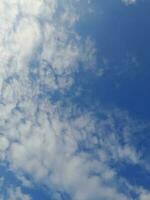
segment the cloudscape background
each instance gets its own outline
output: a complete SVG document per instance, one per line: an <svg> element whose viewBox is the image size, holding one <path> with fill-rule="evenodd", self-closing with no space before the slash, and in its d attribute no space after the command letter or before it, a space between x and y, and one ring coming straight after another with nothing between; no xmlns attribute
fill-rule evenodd
<svg viewBox="0 0 150 200"><path fill-rule="evenodd" d="M0 200L150 200L150 194L150 109L150 59L149 55L150 49L150 27L149 16L150 2L146 0L24 0L0 0L0 7Z"/></svg>

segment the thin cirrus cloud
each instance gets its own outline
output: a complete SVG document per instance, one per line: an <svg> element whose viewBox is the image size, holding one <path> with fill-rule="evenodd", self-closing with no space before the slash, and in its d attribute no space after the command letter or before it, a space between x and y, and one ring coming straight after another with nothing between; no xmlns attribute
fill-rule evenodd
<svg viewBox="0 0 150 200"><path fill-rule="evenodd" d="M127 5L131 5L136 3L138 1L136 0L123 0L121 1Z"/></svg>
<svg viewBox="0 0 150 200"><path fill-rule="evenodd" d="M38 0L15 0L11 1L5 0L1 0L0 5L0 11L1 15L0 22L0 89L1 93L0 108L0 157L1 163L8 163L10 169L19 179L20 173L27 174L31 181L27 180L23 176L20 179L25 187L29 187L35 183L43 185L54 190L68 193L73 200L95 200L100 199L113 200L127 200L131 199L130 193L131 191L137 194L141 200L146 199L150 192L141 188L140 193L137 188L131 188L130 183L126 184L125 180L117 174L116 165L121 162L144 165L141 160L141 156L131 142L132 129L131 122L128 117L120 111L101 111L104 117L98 118L91 110L83 111L70 101L65 107L61 99L54 103L50 99L51 91L64 92L69 89L74 82L73 75L79 68L81 64L88 70L95 62L95 49L93 43L90 39L83 40L75 31L74 26L78 21L80 17L79 13L75 10L80 1ZM24 193L21 186L9 187L6 192L7 199L14 200L18 198L25 200L33 199L30 195ZM122 128L115 127L117 117L122 120ZM125 190L119 188L121 184ZM57 200L61 198L57 193ZM3 184L3 177L0 182ZM5 199L2 194L1 199Z"/></svg>

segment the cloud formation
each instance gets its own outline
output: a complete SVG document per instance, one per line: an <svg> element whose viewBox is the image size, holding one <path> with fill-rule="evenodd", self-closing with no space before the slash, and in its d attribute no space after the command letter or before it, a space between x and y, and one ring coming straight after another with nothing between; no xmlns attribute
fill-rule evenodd
<svg viewBox="0 0 150 200"><path fill-rule="evenodd" d="M123 0L121 1L127 5L131 5L136 3L138 1L136 0Z"/></svg>
<svg viewBox="0 0 150 200"><path fill-rule="evenodd" d="M140 156L130 142L130 135L133 134L127 117L121 121L122 116L120 112L102 112L103 117L99 118L91 111L84 111L78 108L70 102L64 105L60 98L57 102L51 101L52 92L64 92L71 87L74 81L73 75L82 65L87 69L94 64L95 49L91 40L87 39L83 40L75 31L74 25L79 19L79 15L75 8L81 2L68 0L61 1L57 0L15 0L11 1L5 0L1 0L0 5L0 11L1 15L0 22L0 93L0 156L1 162L7 162L10 168L16 175L21 172L31 177L31 181L45 185L55 191L67 192L73 200L96 200L100 199L111 200L129 200L131 196L120 188L120 184L125 185L117 173L115 165L123 161L129 163L135 164L140 163ZM8 196L11 200L19 198L26 200L30 200L31 197L23 193L21 188L11 188L8 192ZM115 125L118 119L124 124L118 128ZM23 183L29 183L22 178ZM61 199L58 193L57 199Z"/></svg>

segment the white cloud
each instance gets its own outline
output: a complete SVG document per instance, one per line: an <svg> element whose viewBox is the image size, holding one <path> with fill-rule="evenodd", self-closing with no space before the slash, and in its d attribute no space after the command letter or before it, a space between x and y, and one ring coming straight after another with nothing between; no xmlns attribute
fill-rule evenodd
<svg viewBox="0 0 150 200"><path fill-rule="evenodd" d="M71 104L64 107L61 102L53 103L48 98L47 93L54 90L61 91L69 88L73 81L72 73L78 69L80 61L88 67L94 64L95 49L91 40L87 38L84 42L74 30L73 25L78 21L79 17L74 8L76 2L69 0L62 1L54 0L15 0L11 1L5 0L0 0L0 11L1 15L0 22L0 92L1 96L0 109L0 126L1 130L0 143L0 158L9 162L10 168L17 174L19 170L26 173L33 178L33 180L62 191L65 191L71 195L74 200L94 200L98 199L115 200L129 200L128 196L120 192L119 187L119 181L115 170L110 167L110 161L119 162L123 161L135 163L139 162L140 158L135 149L128 143L122 146L118 137L118 130L114 126L113 118L110 113L105 113L106 119L99 120L92 113L88 112L83 113ZM20 188L9 189L9 196L10 200L17 198L27 200L31 198L24 194L23 195ZM23 183L28 185L29 183L22 179ZM122 134L124 138L126 134L123 130Z"/></svg>
<svg viewBox="0 0 150 200"><path fill-rule="evenodd" d="M150 198L150 192L148 191L143 190L140 195L140 199L138 200L149 200Z"/></svg>
<svg viewBox="0 0 150 200"><path fill-rule="evenodd" d="M10 138L11 144L7 153L6 153L12 169L16 172L21 170L31 176L35 181L48 185L46 186L53 185L53 187L61 190L62 189L72 195L73 199L77 200L79 199L86 200L102 198L107 199L122 199L126 200L129 198L119 192L119 181L115 170L110 167L109 164L112 159L116 162L120 162L123 160L127 162L135 163L139 162L137 152L129 146L122 147L119 141L117 134L118 130L115 128L111 116L107 116L107 119L99 121L99 125L97 125L96 121L90 113L83 113L72 110L72 106L68 106L68 109L64 109L58 104L53 105L48 102L41 103L44 105L38 104L39 108L38 115L33 116L32 118L28 118L24 112L21 114L14 120L12 114L9 119L12 119L12 126L8 129L5 137ZM15 132L12 138L11 131ZM22 123L21 120L24 117L25 119Z"/></svg>
<svg viewBox="0 0 150 200"><path fill-rule="evenodd" d="M72 84L72 78L68 76L71 73L77 69L79 62L93 60L92 54L93 48L90 43L83 43L82 39L74 31L72 27L75 24L79 17L76 13L71 1L66 1L66 3L62 3L61 1L47 0L49 1L35 0L21 1L17 0L13 1L2 0L0 4L1 19L0 20L0 47L1 56L0 54L1 69L0 73L1 81L2 98L10 102L14 101L15 103L19 98L23 98L25 95L32 96L39 93L41 84L49 89L67 88ZM33 88L29 79L29 74L31 79L32 78L36 79L36 88ZM11 79L12 84L10 85L6 81Z"/></svg>
<svg viewBox="0 0 150 200"><path fill-rule="evenodd" d="M10 200L14 200L18 199L25 200L31 200L30 196L25 194L21 191L20 187L16 187L18 188L9 188L7 191L7 199Z"/></svg>
<svg viewBox="0 0 150 200"><path fill-rule="evenodd" d="M8 185L5 191L5 193L3 193L3 192L0 188L0 200L5 200L7 198L9 200L15 200L19 199L24 200L31 200L31 197L28 195L22 192L21 188L19 187L14 187L10 186L9 188ZM0 184L1 187L3 188L5 188L1 186L3 186L4 178L2 184Z"/></svg>
<svg viewBox="0 0 150 200"><path fill-rule="evenodd" d="M121 1L127 5L131 5L136 3L138 1L136 0L123 0Z"/></svg>

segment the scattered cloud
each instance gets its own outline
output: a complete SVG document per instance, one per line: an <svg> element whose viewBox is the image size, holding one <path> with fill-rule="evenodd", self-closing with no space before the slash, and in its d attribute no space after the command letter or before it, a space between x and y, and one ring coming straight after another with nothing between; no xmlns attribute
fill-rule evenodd
<svg viewBox="0 0 150 200"><path fill-rule="evenodd" d="M30 196L23 193L22 192L20 188L18 187L16 188L12 188L8 189L7 198L9 200L14 200L18 199L25 200L31 200Z"/></svg>
<svg viewBox="0 0 150 200"><path fill-rule="evenodd" d="M21 188L21 187L10 186L6 185L8 186L4 186L5 182L4 184L5 180L4 177L0 177L0 200L6 200L4 199L13 200L19 199L24 200L31 200L31 197L28 195L24 193L23 192ZM6 187L5 189L3 188Z"/></svg>
<svg viewBox="0 0 150 200"><path fill-rule="evenodd" d="M140 164L141 157L134 147L130 142L130 135L133 133L127 120L122 120L120 112L102 112L103 117L99 118L91 111L83 111L71 103L64 105L61 99L56 102L51 102L50 97L52 91L65 92L74 82L73 75L82 65L87 69L94 65L96 51L93 42L88 38L84 40L75 32L74 26L80 17L79 13L75 11L76 4L81 2L68 0L63 1L55 0L15 0L11 1L5 0L1 0L0 5L0 11L1 15L0 22L0 97L0 156L1 162L7 162L10 168L22 182L24 187L30 187L32 181L38 183L45 185L55 191L62 191L66 192L71 196L73 200L95 200L99 199L112 200L127 200L131 199L128 194L120 189L121 180L115 168L115 163L126 162L134 164ZM30 196L23 193L21 187L12 187L7 190L8 195L7 199L14 200L18 198L25 200L31 200ZM31 182L17 173L27 174L31 177ZM124 125L116 127L117 120ZM115 120L114 114L120 116Z"/></svg>
<svg viewBox="0 0 150 200"><path fill-rule="evenodd" d="M131 5L136 3L138 1L136 0L123 0L121 1L127 5Z"/></svg>
<svg viewBox="0 0 150 200"><path fill-rule="evenodd" d="M114 114L105 114L105 119L100 120L95 118L92 113L88 112L84 113L77 109L73 109L73 107L68 105L68 106L64 108L58 104L53 105L49 102L42 102L38 105L38 114L36 113L31 117L25 114L20 107L19 110L9 115L9 125L12 124L9 128L5 123L7 130L4 137L11 142L10 143L8 150L3 152L9 162L11 170L15 172L21 171L26 174L29 174L35 182L45 184L49 187L53 186L54 190L62 190L68 193L76 200L80 199L85 200L104 198L105 199L121 199L128 200L129 198L119 190L120 182L115 167L111 167L112 164L125 163L140 164L140 157L134 148L130 145L128 134L132 134L126 120L125 127L123 126L121 131L115 127ZM123 123L124 119L119 122Z"/></svg>

